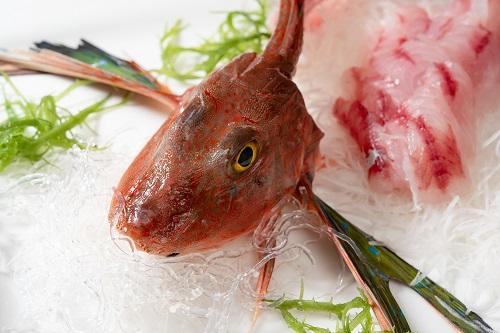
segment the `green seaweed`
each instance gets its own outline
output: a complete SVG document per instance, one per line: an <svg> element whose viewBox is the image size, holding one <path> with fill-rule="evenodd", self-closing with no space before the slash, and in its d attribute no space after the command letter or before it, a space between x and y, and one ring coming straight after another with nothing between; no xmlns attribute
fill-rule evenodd
<svg viewBox="0 0 500 333"><path fill-rule="evenodd" d="M26 161L35 162L43 159L48 152L57 148L66 150L74 146L84 149L87 145L75 137L71 132L76 127L84 124L89 115L117 107L125 103L126 98L112 105L106 104L111 96L109 95L77 112L73 115L66 109L58 106L58 102L82 85L90 84L88 81L77 80L57 96L50 95L44 96L36 103L30 101L20 92L7 75L3 74L5 81L14 93L14 98L8 98L4 88L3 95L3 103L0 104L0 108L4 110L6 116L4 121L0 122L0 172L5 170L8 166L17 161Z"/></svg>
<svg viewBox="0 0 500 333"><path fill-rule="evenodd" d="M177 21L174 25L167 29L163 35L160 42L162 53L162 67L154 72L181 82L203 79L220 65L225 64L242 53L250 51L261 53L265 44L271 36L266 26L267 8L267 0L257 0L258 9L251 11L231 11L226 13L225 19L219 26L216 33L213 37L205 39L197 46L184 46L180 44L178 38L185 27L181 21ZM191 67L185 64L192 60Z"/></svg>
<svg viewBox="0 0 500 333"><path fill-rule="evenodd" d="M308 332L319 333L350 333L354 332L367 333L381 333L376 328L372 316L370 304L364 294L360 290L360 295L345 303L335 303L326 301L308 300L303 299L303 286L301 286L301 291L298 299L291 299L281 298L277 300L264 300L269 303L269 307L273 308L279 311L289 328L298 333L304 333ZM292 314L291 310L298 311L304 313L323 313L337 318L336 324L336 328L333 332L329 329L315 326L297 318Z"/></svg>

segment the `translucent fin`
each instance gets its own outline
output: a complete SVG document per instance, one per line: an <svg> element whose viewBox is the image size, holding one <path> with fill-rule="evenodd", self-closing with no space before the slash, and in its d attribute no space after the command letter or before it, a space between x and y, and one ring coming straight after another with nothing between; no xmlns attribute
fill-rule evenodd
<svg viewBox="0 0 500 333"><path fill-rule="evenodd" d="M10 74L15 73L14 68L18 71L22 69L32 70L78 78L87 79L128 90L157 100L175 110L179 101L179 96L175 95L168 87L160 83L145 70L134 62L121 59L110 54L83 40L81 44L75 49L62 45L57 45L46 42L36 43L37 48L27 51L10 51L0 50L0 61L11 65Z"/></svg>
<svg viewBox="0 0 500 333"><path fill-rule="evenodd" d="M0 62L0 72L4 73L8 75L15 75L30 74L35 72L31 70L27 70L13 64L8 63Z"/></svg>
<svg viewBox="0 0 500 333"><path fill-rule="evenodd" d="M275 258L272 258L264 264L259 273L259 277L258 277L256 289L257 289L258 296L256 300L256 303L252 320L251 329L253 329L260 313L260 306L267 293L268 288L271 280L274 268L275 262Z"/></svg>
<svg viewBox="0 0 500 333"><path fill-rule="evenodd" d="M88 42L83 39L76 49L68 47L64 45L52 44L46 41L35 43L36 47L41 50L50 50L69 57L75 59L111 74L113 74L129 81L133 81L155 90L159 89L160 85L149 73L133 62L124 60L111 55Z"/></svg>
<svg viewBox="0 0 500 333"><path fill-rule="evenodd" d="M414 290L430 303L436 310L453 324L456 328L465 333L493 333L493 329L477 314L468 310L466 306L446 290L438 285L385 246L381 245L372 237L353 225L315 195L315 200L328 223L339 236L341 245L362 281L371 291L382 311L386 314L392 325L395 333L402 333L411 331L408 324L388 287L388 281L392 279L406 285Z"/></svg>

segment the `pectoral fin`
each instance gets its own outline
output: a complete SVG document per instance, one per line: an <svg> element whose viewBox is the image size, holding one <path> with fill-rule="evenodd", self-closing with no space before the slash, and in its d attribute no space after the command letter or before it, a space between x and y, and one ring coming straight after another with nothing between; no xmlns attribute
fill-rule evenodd
<svg viewBox="0 0 500 333"><path fill-rule="evenodd" d="M454 325L460 332L469 333L493 333L493 329L477 314L468 310L466 306L450 293L425 276L418 270L402 259L398 255L352 224L318 197L313 197L325 221L330 225L337 235L340 250L349 267L362 287L374 298L382 313L382 318L387 318L395 333L409 332L410 328L403 314L388 287L388 280L394 280L406 285L414 290L431 304L434 308Z"/></svg>
<svg viewBox="0 0 500 333"><path fill-rule="evenodd" d="M121 59L110 54L83 40L80 45L76 48L53 44L46 42L37 43L35 48L31 50L15 50L11 51L0 49L0 68L10 74L18 74L26 70L36 71L90 80L125 89L154 99L168 106L172 111L176 110L179 100L179 96L175 95L168 87L160 83L145 70L134 62Z"/></svg>

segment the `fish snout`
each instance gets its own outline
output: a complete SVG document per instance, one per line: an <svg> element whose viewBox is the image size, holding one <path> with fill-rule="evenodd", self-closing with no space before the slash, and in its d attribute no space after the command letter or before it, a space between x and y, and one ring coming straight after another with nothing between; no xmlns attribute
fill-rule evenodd
<svg viewBox="0 0 500 333"><path fill-rule="evenodd" d="M138 202L133 200L125 201L124 205L125 209L120 210L115 207L114 211L119 211L118 216L110 219L117 231L131 239L137 249L143 251L153 254L168 256L173 256L179 254L186 243L181 241L185 238L184 234L196 219L196 215L192 211L192 207L184 194L178 197L168 196L164 196L157 198L150 198L144 202Z"/></svg>
<svg viewBox="0 0 500 333"><path fill-rule="evenodd" d="M151 233L151 232L158 229L158 224L159 222L154 208L145 207L141 206L136 206L131 209L129 214L124 217L121 229L125 232L130 234L138 238L148 237Z"/></svg>

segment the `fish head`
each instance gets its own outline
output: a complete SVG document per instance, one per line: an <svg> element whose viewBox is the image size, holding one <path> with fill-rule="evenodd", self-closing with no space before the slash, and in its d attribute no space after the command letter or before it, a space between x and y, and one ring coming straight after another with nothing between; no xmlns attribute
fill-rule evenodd
<svg viewBox="0 0 500 333"><path fill-rule="evenodd" d="M322 135L307 112L301 93L287 74L277 65L264 56L259 56L254 53L246 53L212 74L185 94L178 114L163 124L126 171L117 188L118 196L112 201L110 216L118 230L131 238L138 249L154 254L165 255L184 254L213 248L253 230L265 218L284 195L295 191L299 178L311 169L306 161L316 151L318 141Z"/></svg>

